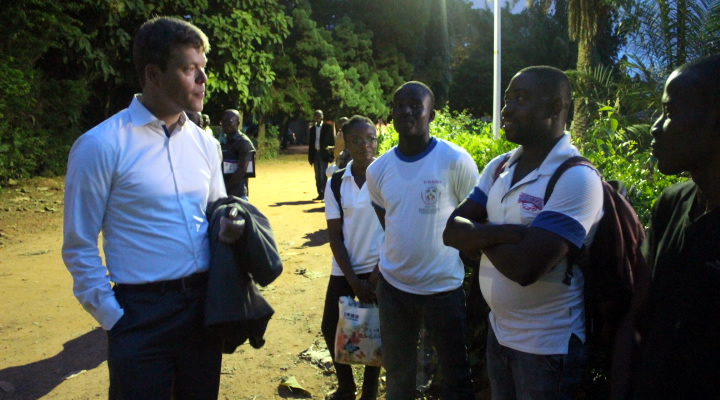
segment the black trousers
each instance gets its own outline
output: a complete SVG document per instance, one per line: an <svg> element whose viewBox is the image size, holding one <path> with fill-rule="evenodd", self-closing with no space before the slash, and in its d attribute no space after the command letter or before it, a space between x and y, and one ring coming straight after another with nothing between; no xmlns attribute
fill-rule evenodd
<svg viewBox="0 0 720 400"><path fill-rule="evenodd" d="M334 361L335 359L335 339L336 331L339 319L339 310L338 299L343 296L355 297L352 288L344 276L331 276L328 285L321 328L325 342ZM338 381L338 392L354 392L356 387L351 366L347 364L336 363L333 361ZM377 394L380 371L380 367L374 367L366 366L364 373L362 393L364 398L371 398ZM358 274L359 279L368 279L370 274Z"/></svg>
<svg viewBox="0 0 720 400"><path fill-rule="evenodd" d="M167 399L186 400L216 400L218 396L222 353L222 341L203 327L204 301L206 290L204 285L194 288L155 292L133 291L116 288L115 294L125 314L108 333L108 364L110 376L109 399L114 400L162 400Z"/></svg>

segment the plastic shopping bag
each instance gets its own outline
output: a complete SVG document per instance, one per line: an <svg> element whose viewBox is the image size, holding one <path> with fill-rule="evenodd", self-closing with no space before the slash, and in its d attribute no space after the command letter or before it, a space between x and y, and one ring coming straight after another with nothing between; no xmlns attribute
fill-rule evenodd
<svg viewBox="0 0 720 400"><path fill-rule="evenodd" d="M361 303L347 296L339 297L339 320L336 333L335 348L335 361L344 364L361 364L371 366L382 366L380 331L379 312L377 305Z"/></svg>

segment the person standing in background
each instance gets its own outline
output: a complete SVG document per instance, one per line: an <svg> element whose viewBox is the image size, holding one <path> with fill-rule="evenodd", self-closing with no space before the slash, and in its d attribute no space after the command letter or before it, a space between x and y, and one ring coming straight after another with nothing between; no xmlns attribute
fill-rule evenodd
<svg viewBox="0 0 720 400"><path fill-rule="evenodd" d="M309 127L308 160L310 164L314 168L316 187L318 195L314 200L323 200L325 187L327 180L326 171L329 162L333 161L333 154L329 149L330 146L334 146L334 136L333 127L323 121L323 112L317 109L314 114L315 123Z"/></svg>
<svg viewBox="0 0 720 400"><path fill-rule="evenodd" d="M341 169L346 167L351 158L344 139L344 134L341 128L347 123L348 119L347 117L342 117L338 119L336 127L335 145L333 149L334 161L338 168Z"/></svg>
<svg viewBox="0 0 720 400"><path fill-rule="evenodd" d="M221 124L223 132L227 138L227 143L222 146L223 152L224 180L228 195L235 196L248 201L248 188L247 175L248 167L252 161L256 151L249 137L239 130L239 111L230 109L224 112Z"/></svg>

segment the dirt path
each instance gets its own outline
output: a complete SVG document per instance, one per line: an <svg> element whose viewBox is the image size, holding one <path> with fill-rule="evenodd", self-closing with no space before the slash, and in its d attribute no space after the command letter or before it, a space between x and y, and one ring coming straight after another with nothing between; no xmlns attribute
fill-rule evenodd
<svg viewBox="0 0 720 400"><path fill-rule="evenodd" d="M72 280L61 259L62 227L62 179L35 179L4 190L0 195L0 399L84 399L107 398L106 336L95 321L85 312L72 295ZM310 201L315 197L313 173L305 155L296 153L283 155L279 159L258 164L258 178L250 180L250 200L268 216L273 226L284 262L284 273L262 292L276 311L266 334L267 344L258 351L245 344L233 354L224 356L220 399L267 399L296 397L278 386L284 376L293 376L317 399L332 389L335 379L299 356L314 343L321 343L320 324L326 284L331 258L326 229L323 203Z"/></svg>

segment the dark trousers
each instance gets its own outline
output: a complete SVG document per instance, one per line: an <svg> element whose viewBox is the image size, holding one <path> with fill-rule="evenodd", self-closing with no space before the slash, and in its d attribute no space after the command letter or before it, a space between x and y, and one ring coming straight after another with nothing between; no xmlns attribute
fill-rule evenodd
<svg viewBox="0 0 720 400"><path fill-rule="evenodd" d="M430 335L431 342L437 354L442 374L443 398L447 400L474 400L469 359L467 353L465 343L467 332L465 297L462 287L446 292L429 295L421 295L405 292L391 285L381 276L376 290L379 306L383 359L387 377L386 400L411 400L415 398L417 363L417 347L419 334L423 323Z"/></svg>
<svg viewBox="0 0 720 400"><path fill-rule="evenodd" d="M338 299L343 296L355 297L352 288L344 276L330 276L325 302L324 310L321 327L324 338L333 360L335 359L335 338L339 317L339 310ZM338 392L354 392L356 387L351 366L347 364L336 363L333 361L338 381ZM373 398L377 394L380 371L380 367L375 367L365 366L362 391L362 398ZM361 279L368 279L370 273L357 275Z"/></svg>
<svg viewBox="0 0 720 400"><path fill-rule="evenodd" d="M160 400L169 399L216 400L218 396L222 353L222 341L203 327L204 301L206 290L203 286L189 289L158 292L131 291L116 288L115 294L125 314L108 333L108 364L110 375L109 399L114 400Z"/></svg>
<svg viewBox="0 0 720 400"><path fill-rule="evenodd" d="M323 196L325 188L326 187L327 179L326 171L328 166L328 162L324 161L319 150L315 154L313 163L314 165L315 179L318 196Z"/></svg>

